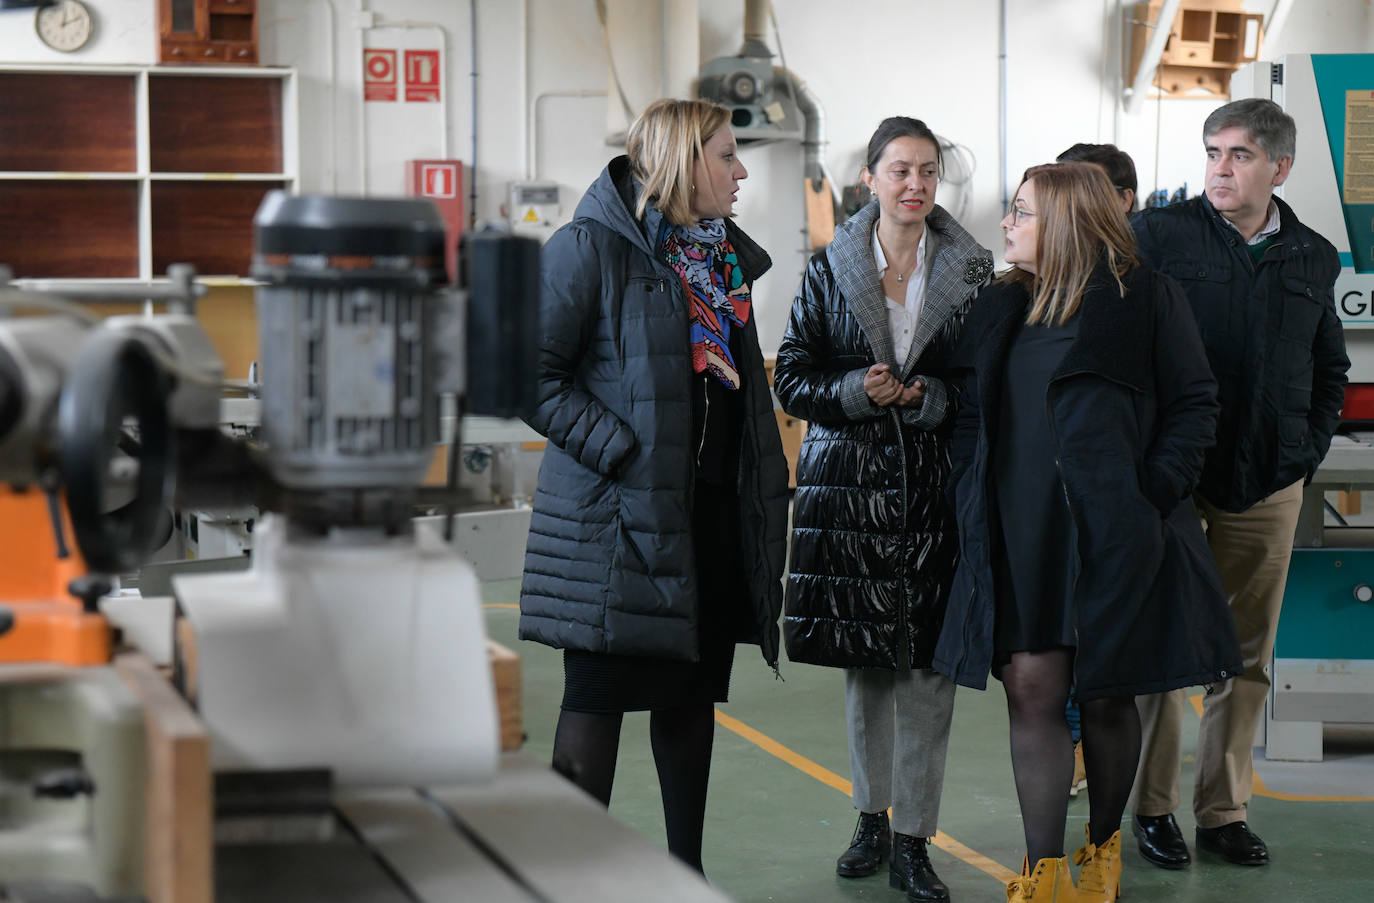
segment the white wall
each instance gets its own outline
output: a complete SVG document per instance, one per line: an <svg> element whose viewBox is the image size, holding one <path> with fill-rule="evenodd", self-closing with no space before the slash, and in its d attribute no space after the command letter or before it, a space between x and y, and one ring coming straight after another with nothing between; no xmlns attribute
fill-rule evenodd
<svg viewBox="0 0 1374 903"><path fill-rule="evenodd" d="M366 156L366 186L370 193L401 193L404 159L439 155L446 138L449 156L473 160L471 4L452 0L259 0L262 61L300 69L302 190L359 193L364 183L361 161ZM854 182L868 135L884 116L900 113L924 118L937 132L969 148L977 162L965 224L984 243L999 253L1002 195L998 108L999 0L848 0L773 0L787 65L813 88L827 110L829 168L839 182ZM578 197L616 150L604 142L620 101L569 93L605 91L609 86L606 53L592 0L472 0L477 10L477 217L498 218L508 182L525 178L532 158L539 177L563 185L564 218L570 217ZM1012 190L1024 167L1047 160L1075 141L1115 141L1135 158L1143 192L1155 187L1201 189L1200 124L1218 101L1186 99L1149 100L1135 117L1120 113L1120 0L1007 0L1007 178ZM757 289L757 309L765 351L776 347L804 264L801 153L797 146L775 144L743 150L750 177L740 194L739 223L771 251L776 267ZM39 45L31 26L32 11L0 13L0 61L56 63L154 62L155 0L99 0L97 36L79 54L58 54ZM440 104L366 104L366 130L360 145L361 48L436 48L446 42L443 128ZM1347 52L1368 50L1374 27L1366 0L1299 0L1273 52ZM643 15L650 0L611 0L610 8L638 24L615 20L617 62L634 103L663 69L661 15ZM700 5L700 58L734 54L742 41L742 0L685 0ZM359 6L369 7L382 23L429 21L440 28L359 30ZM1246 0L1248 10L1268 13L1273 0ZM533 127L528 101L545 92ZM637 41L623 38L626 28L650 31Z"/></svg>

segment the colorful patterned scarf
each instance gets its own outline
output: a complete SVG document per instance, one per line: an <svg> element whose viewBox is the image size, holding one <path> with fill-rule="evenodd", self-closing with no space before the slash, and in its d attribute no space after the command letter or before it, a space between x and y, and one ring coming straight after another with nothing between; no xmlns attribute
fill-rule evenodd
<svg viewBox="0 0 1374 903"><path fill-rule="evenodd" d="M663 259L682 279L689 305L691 347L694 372L708 372L729 389L740 388L740 375L729 348L730 329L744 327L749 318L751 305L750 289L743 279L735 249L726 237L724 219L703 220L692 226L669 226L665 223L659 234L659 250Z"/></svg>

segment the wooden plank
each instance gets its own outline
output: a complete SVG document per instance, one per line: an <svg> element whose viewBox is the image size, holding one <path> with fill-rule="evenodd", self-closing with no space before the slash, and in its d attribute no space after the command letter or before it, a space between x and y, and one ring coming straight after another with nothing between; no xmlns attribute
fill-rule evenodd
<svg viewBox="0 0 1374 903"><path fill-rule="evenodd" d="M1354 515L1362 513L1362 499L1360 490L1351 491L1337 491L1337 510L1342 515Z"/></svg>
<svg viewBox="0 0 1374 903"><path fill-rule="evenodd" d="M213 809L209 735L190 707L142 654L130 652L116 656L115 667L143 706L147 733L147 800L145 816L145 863L146 897L150 903L212 903Z"/></svg>
<svg viewBox="0 0 1374 903"><path fill-rule="evenodd" d="M499 716L501 751L506 752L520 749L524 740L522 709L522 682L519 656L499 643L488 639L487 645L491 663Z"/></svg>
<svg viewBox="0 0 1374 903"><path fill-rule="evenodd" d="M797 466L801 444L807 428L807 422L790 416L781 410L775 410L776 418L788 469L788 489L795 489Z"/></svg>
<svg viewBox="0 0 1374 903"><path fill-rule="evenodd" d="M835 227L834 204L829 181L825 179L818 181L808 178L804 178L804 189L807 229L809 246L813 252L821 250L832 241Z"/></svg>
<svg viewBox="0 0 1374 903"><path fill-rule="evenodd" d="M729 899L671 855L613 817L604 807L549 769L519 752L505 755L499 776L490 784L431 788L432 795L447 807L458 821L479 838L491 855L510 865L525 883L550 903L604 903L609 900L663 903L729 903Z"/></svg>

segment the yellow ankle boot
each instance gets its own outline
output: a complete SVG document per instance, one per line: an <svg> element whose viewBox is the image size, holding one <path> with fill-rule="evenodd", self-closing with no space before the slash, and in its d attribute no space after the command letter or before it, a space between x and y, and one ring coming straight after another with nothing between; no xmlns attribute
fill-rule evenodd
<svg viewBox="0 0 1374 903"><path fill-rule="evenodd" d="M1120 881L1123 865L1121 851L1121 835L1118 829L1103 846L1091 844L1089 828L1085 824L1085 846L1074 854L1074 863L1082 866L1077 886L1077 903L1112 903L1121 896Z"/></svg>
<svg viewBox="0 0 1374 903"><path fill-rule="evenodd" d="M1022 875L1007 884L1007 903L1076 903L1075 891L1067 858L1062 857L1055 859L1040 859L1033 870L1029 870L1028 863L1023 862Z"/></svg>

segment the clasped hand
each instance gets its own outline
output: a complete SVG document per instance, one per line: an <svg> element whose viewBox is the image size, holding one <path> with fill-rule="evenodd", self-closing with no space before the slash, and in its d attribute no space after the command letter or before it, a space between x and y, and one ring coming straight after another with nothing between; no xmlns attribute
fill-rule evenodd
<svg viewBox="0 0 1374 903"><path fill-rule="evenodd" d="M871 366L864 377L864 387L870 399L879 406L894 406L910 407L919 405L923 397L925 385L921 379L914 380L911 386L905 386L891 373L889 365L882 363Z"/></svg>

